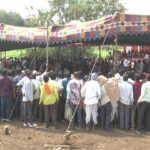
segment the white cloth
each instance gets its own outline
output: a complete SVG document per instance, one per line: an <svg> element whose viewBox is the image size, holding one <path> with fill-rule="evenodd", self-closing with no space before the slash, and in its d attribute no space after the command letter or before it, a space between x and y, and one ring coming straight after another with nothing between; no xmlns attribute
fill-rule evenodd
<svg viewBox="0 0 150 150"><path fill-rule="evenodd" d="M90 123L91 119L92 118L95 125L97 124L98 108L98 105L97 104L93 104L91 105L87 105L85 106L86 118L86 124Z"/></svg>
<svg viewBox="0 0 150 150"><path fill-rule="evenodd" d="M108 95L107 94L105 89L104 86L101 87L102 95L101 104L100 102L101 106L102 106L106 104L111 101Z"/></svg>
<svg viewBox="0 0 150 150"><path fill-rule="evenodd" d="M32 79L32 83L34 84L35 91L34 95L34 99L39 99L40 97L40 89L41 85L40 81L36 80L37 79Z"/></svg>
<svg viewBox="0 0 150 150"><path fill-rule="evenodd" d="M118 81L118 83L122 83L123 81L123 76L119 76L121 75L118 73L115 75L115 77Z"/></svg>
<svg viewBox="0 0 150 150"><path fill-rule="evenodd" d="M4 68L2 62L0 60L0 70L2 70Z"/></svg>
<svg viewBox="0 0 150 150"><path fill-rule="evenodd" d="M121 82L123 83L119 83L120 95L120 102L126 105L130 105L133 104L133 89L132 85L125 81Z"/></svg>
<svg viewBox="0 0 150 150"><path fill-rule="evenodd" d="M101 91L99 83L97 81L91 80L92 81L87 81L84 85L81 90L81 96L85 98L84 103L84 104L88 105L97 104L99 99L101 98Z"/></svg>
<svg viewBox="0 0 150 150"><path fill-rule="evenodd" d="M80 81L76 79L73 79L69 81L67 85L67 99L70 100L73 104L77 105L78 104L81 97L81 82Z"/></svg>
<svg viewBox="0 0 150 150"><path fill-rule="evenodd" d="M57 81L59 90L62 90L63 88L62 83L63 79L58 79Z"/></svg>
<svg viewBox="0 0 150 150"><path fill-rule="evenodd" d="M23 86L24 82L28 79L27 76L24 76L17 84L17 86Z"/></svg>
<svg viewBox="0 0 150 150"><path fill-rule="evenodd" d="M133 84L135 81L130 78L128 78L128 83Z"/></svg>
<svg viewBox="0 0 150 150"><path fill-rule="evenodd" d="M43 83L43 81L44 83L43 78L45 74L46 76L47 72L46 72L42 73L42 74L37 76L36 79L41 83Z"/></svg>
<svg viewBox="0 0 150 150"><path fill-rule="evenodd" d="M141 90L141 94L139 98L138 103L142 102L146 102L150 103L150 81L145 82L142 86Z"/></svg>
<svg viewBox="0 0 150 150"><path fill-rule="evenodd" d="M33 94L34 88L34 84L33 84L31 79L27 78L24 82L22 89L23 97L23 102L29 101L33 101Z"/></svg>
<svg viewBox="0 0 150 150"><path fill-rule="evenodd" d="M111 121L113 121L115 116L118 118L118 102L112 104L111 102L112 107L111 116Z"/></svg>
<svg viewBox="0 0 150 150"><path fill-rule="evenodd" d="M123 76L120 76L119 83L122 83L123 81Z"/></svg>

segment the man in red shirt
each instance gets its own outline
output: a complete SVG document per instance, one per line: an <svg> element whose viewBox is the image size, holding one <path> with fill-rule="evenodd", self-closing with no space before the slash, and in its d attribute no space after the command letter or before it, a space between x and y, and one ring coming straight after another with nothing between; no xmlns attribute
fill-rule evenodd
<svg viewBox="0 0 150 150"><path fill-rule="evenodd" d="M138 106L137 102L141 93L141 88L143 83L141 82L140 81L141 76L138 74L136 74L135 77L135 82L133 84L133 89L134 97L134 101L133 106L131 110L131 127L133 130L136 126L137 118L137 106Z"/></svg>
<svg viewBox="0 0 150 150"><path fill-rule="evenodd" d="M11 78L9 76L8 78L7 71L8 70L3 70L2 73L2 77L0 79L0 88L1 104L1 111L2 121L9 121L10 117L10 115L12 108L13 103L14 89L13 82Z"/></svg>

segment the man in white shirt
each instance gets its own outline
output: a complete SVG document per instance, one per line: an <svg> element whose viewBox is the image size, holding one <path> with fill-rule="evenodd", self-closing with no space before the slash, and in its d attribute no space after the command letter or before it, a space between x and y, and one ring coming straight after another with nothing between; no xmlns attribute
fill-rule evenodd
<svg viewBox="0 0 150 150"><path fill-rule="evenodd" d="M22 78L21 79L17 84L17 86L23 86L25 80L27 79L26 74L26 73L30 71L28 69L24 71L22 71L22 73L24 77Z"/></svg>
<svg viewBox="0 0 150 150"><path fill-rule="evenodd" d="M25 127L30 126L28 127L33 127L34 125L32 121L32 106L33 100L34 88L34 84L32 83L31 76L31 71L28 71L26 74L27 79L24 81L22 89L23 101L22 99L23 103L23 118L24 124L23 126Z"/></svg>
<svg viewBox="0 0 150 150"><path fill-rule="evenodd" d="M34 98L32 106L33 117L33 121L36 121L38 115L39 107L40 92L40 89L41 85L40 81L36 79L36 73L33 72L32 78L32 82L34 86L34 93L33 100Z"/></svg>
<svg viewBox="0 0 150 150"><path fill-rule="evenodd" d="M137 127L138 131L141 131L142 130L142 126L144 118L146 119L146 124L145 129L148 131L150 131L150 74L147 78L147 80L142 86L141 90L141 94L138 101L138 116Z"/></svg>
<svg viewBox="0 0 150 150"><path fill-rule="evenodd" d="M89 130L89 127L91 119L92 117L93 123L93 131L95 128L96 123L97 124L98 108L98 102L101 97L101 91L99 83L96 81L95 80L97 79L97 75L95 73L91 75L91 80L86 82L81 90L81 95L84 99L85 97L84 102L85 106L86 120L87 130Z"/></svg>
<svg viewBox="0 0 150 150"><path fill-rule="evenodd" d="M123 82L121 83L119 83L120 95L119 111L120 123L120 129L129 129L130 112L130 109L133 103L133 89L132 85L128 83L128 77L129 76L125 75L123 77Z"/></svg>
<svg viewBox="0 0 150 150"><path fill-rule="evenodd" d="M18 112L18 118L19 116L22 121L23 119L23 111L22 107L23 109L22 95L22 91L21 90L25 80L28 79L26 75L27 71L28 73L29 71L27 68L26 70L22 70L21 72L21 76L20 74L17 82L17 94L16 92L17 96L18 100L17 99L18 104L16 105L19 107L16 107L16 112Z"/></svg>

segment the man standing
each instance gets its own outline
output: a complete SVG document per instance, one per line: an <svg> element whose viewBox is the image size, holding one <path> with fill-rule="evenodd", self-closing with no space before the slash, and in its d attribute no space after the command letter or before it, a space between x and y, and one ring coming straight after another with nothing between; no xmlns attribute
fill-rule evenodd
<svg viewBox="0 0 150 150"><path fill-rule="evenodd" d="M2 77L0 79L0 88L1 104L1 111L2 121L9 121L12 108L13 103L14 89L13 83L11 79L8 77L7 70L3 70L2 73Z"/></svg>
<svg viewBox="0 0 150 150"><path fill-rule="evenodd" d="M34 89L34 85L31 79L31 71L28 70L26 73L26 75L27 79L24 81L22 89L23 101L23 119L24 123L23 126L25 127L29 126L30 127L38 126L35 124L33 124L32 115L32 107L33 99Z"/></svg>
<svg viewBox="0 0 150 150"><path fill-rule="evenodd" d="M98 102L101 97L101 91L99 83L96 81L95 81L97 78L97 74L95 73L94 72L91 76L91 80L86 82L81 90L81 96L86 99L84 99L85 108L86 118L86 127L87 125L86 129L89 130L90 126L91 118L93 121L93 130L95 130L95 127L97 123L98 109Z"/></svg>
<svg viewBox="0 0 150 150"><path fill-rule="evenodd" d="M112 129L111 119L111 115L112 109L111 100L109 96L107 91L108 91L106 87L108 79L109 78L104 77L106 76L100 75L97 80L99 83L101 87L102 97L100 102L101 118L101 124L103 129L107 131L111 131Z"/></svg>
<svg viewBox="0 0 150 150"><path fill-rule="evenodd" d="M125 75L123 77L123 82L121 83L119 83L120 95L119 111L120 123L120 129L127 129L125 130L129 129L130 112L130 109L133 103L133 89L132 85L128 83L128 77L129 76Z"/></svg>
<svg viewBox="0 0 150 150"><path fill-rule="evenodd" d="M133 86L134 100L134 101L131 111L131 127L134 129L136 127L137 123L137 111L138 103L137 103L141 93L141 89L143 82L140 82L140 75L138 74L135 75L135 79L136 81L132 84Z"/></svg>
<svg viewBox="0 0 150 150"><path fill-rule="evenodd" d="M76 109L77 109L76 114L77 112L78 125L79 129L82 129L82 119L81 108L79 106L81 102L81 84L79 80L78 79L79 75L78 72L76 72L72 75L72 79L69 82L67 86L67 101L65 102L69 103L72 109L73 114ZM74 127L75 123L75 116L74 114L71 124L71 125L72 130L75 126Z"/></svg>
<svg viewBox="0 0 150 150"><path fill-rule="evenodd" d="M34 83L34 95L33 99L34 97L32 109L33 113L33 121L37 121L36 120L39 114L38 111L39 113L39 105L40 93L40 89L41 85L40 80L39 82L36 78L36 74L38 73L34 72L33 71L32 79L33 85Z"/></svg>
<svg viewBox="0 0 150 150"><path fill-rule="evenodd" d="M138 131L141 131L142 130L142 126L144 118L146 118L146 131L150 131L150 74L147 78L147 80L142 86L141 93L140 97L138 101L138 118L137 127Z"/></svg>
<svg viewBox="0 0 150 150"><path fill-rule="evenodd" d="M62 99L60 101L60 112L59 110L60 114L58 115L60 115L60 119L63 120L64 119L65 107L67 95L67 90L66 92L67 85L70 80L71 75L69 72L66 76L66 77L62 82L63 89L62 92Z"/></svg>
<svg viewBox="0 0 150 150"><path fill-rule="evenodd" d="M57 126L57 103L59 99L58 94L58 88L56 83L51 81L49 83L49 80L48 75L44 75L43 80L44 78L44 82L41 87L40 104L43 104L44 106L44 111L45 123L45 127L48 128L49 126L50 120L50 116L51 114L51 118L54 124L54 127L56 130ZM53 79L52 75L51 78Z"/></svg>

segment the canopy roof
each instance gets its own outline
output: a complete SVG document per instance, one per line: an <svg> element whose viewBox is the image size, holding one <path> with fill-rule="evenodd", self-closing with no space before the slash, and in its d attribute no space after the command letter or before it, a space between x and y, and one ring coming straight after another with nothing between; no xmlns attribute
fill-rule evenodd
<svg viewBox="0 0 150 150"><path fill-rule="evenodd" d="M116 13L114 15L104 18L102 18L95 20L84 22L75 22L67 24L63 26L50 26L48 30L49 30L49 45L52 46L64 45L68 44L77 43L82 43L95 44L100 45L103 41L105 36L107 35L106 41L105 44L113 44L115 38L117 34L118 38L118 44L122 45L126 44L131 45L150 45L150 16L134 15L130 14ZM4 24L0 24L0 49L3 50L20 48L24 48L36 46L46 46L46 28L31 28L17 27Z"/></svg>

